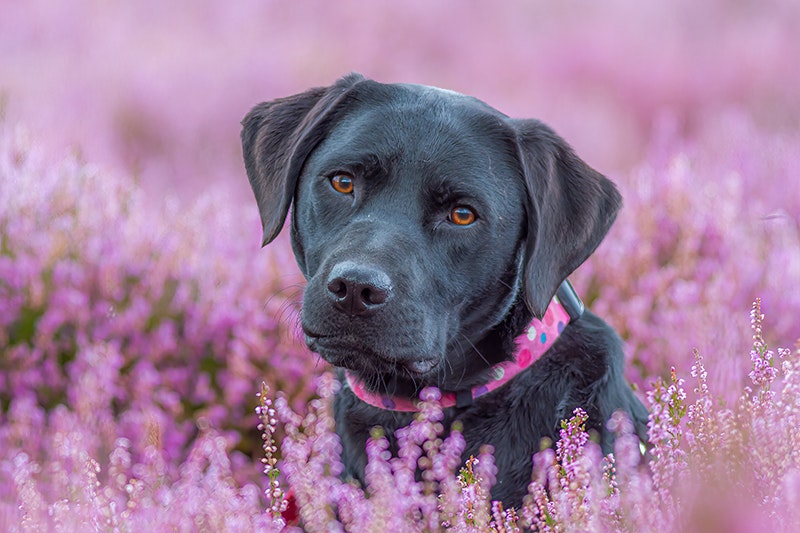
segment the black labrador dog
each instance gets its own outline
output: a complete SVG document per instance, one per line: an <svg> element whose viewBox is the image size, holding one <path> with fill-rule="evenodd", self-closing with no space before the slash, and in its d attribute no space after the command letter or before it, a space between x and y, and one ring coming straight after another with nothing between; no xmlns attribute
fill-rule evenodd
<svg viewBox="0 0 800 533"><path fill-rule="evenodd" d="M442 392L446 427L460 420L466 441L465 458L476 454L483 443L494 446L498 474L492 497L519 507L531 478L532 458L544 437L557 441L559 424L580 405L589 415L587 427L597 434L604 449L610 451L613 437L604 425L616 410L626 411L643 436L648 413L624 380L622 343L612 328L583 307L564 279L594 251L610 228L622 201L614 185L576 156L563 140L539 120L513 120L477 99L441 89L409 84L382 84L352 73L331 85L257 105L243 120L242 140L245 165L262 219L264 245L279 234L292 204L291 241L296 260L307 281L300 319L308 347L338 369L342 386L335 399L335 415L347 475L363 481L366 440L372 427L382 426L389 435L412 420L413 401L424 387L437 386Z"/></svg>

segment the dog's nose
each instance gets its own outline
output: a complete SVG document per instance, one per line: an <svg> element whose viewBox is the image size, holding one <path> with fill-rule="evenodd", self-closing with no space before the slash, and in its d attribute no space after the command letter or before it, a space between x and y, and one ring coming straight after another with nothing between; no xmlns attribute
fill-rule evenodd
<svg viewBox="0 0 800 533"><path fill-rule="evenodd" d="M391 296L392 292L391 280L385 272L372 266L358 264L349 261L336 264L329 274L327 286L329 296L336 307L351 315L364 315L375 311L384 305Z"/></svg>

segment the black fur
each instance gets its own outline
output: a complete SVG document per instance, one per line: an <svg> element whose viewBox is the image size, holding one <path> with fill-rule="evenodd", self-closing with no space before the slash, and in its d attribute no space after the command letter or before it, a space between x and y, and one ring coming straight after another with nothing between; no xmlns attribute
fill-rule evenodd
<svg viewBox="0 0 800 533"><path fill-rule="evenodd" d="M426 384L446 390L464 390L483 382L491 366L513 356L514 340L534 317L541 317L561 282L596 249L611 225L622 202L613 184L578 158L561 138L540 121L511 119L475 98L424 86L377 83L352 73L333 85L257 105L243 121L242 141L246 169L261 213L265 245L278 236L293 202L291 234L295 257L307 280L301 322L309 347L335 366L352 370L373 390L414 398ZM625 410L643 436L647 414L622 377L623 355L619 336L597 316L588 311L571 323L545 355L515 379L466 408L446 408L445 428L460 420L467 443L465 458L487 443L494 446L499 478L491 496L518 507L530 481L532 458L544 436L557 441L559 422L580 405L589 413L588 426L599 435L604 450L610 451L612 438L604 424L615 410ZM411 421L411 415L381 410L360 401L344 386L335 399L337 431L341 437L346 474L363 481L366 439L372 426L383 426L388 434ZM467 207L478 216L472 224L456 225L450 214L455 207ZM353 182L353 193L335 191L331 178L343 174Z"/></svg>

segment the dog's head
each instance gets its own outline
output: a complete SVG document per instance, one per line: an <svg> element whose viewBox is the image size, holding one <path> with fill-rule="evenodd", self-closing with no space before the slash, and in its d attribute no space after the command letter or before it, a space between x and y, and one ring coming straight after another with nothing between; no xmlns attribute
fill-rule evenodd
<svg viewBox="0 0 800 533"><path fill-rule="evenodd" d="M431 384L452 390L470 385L475 376L511 353L509 344L532 315L541 317L561 282L592 253L607 232L621 203L614 185L579 159L561 138L538 120L513 120L474 98L430 87L404 84L381 84L352 73L333 85L257 105L244 119L242 137L245 164L263 222L264 245L272 241L281 230L292 203L291 240L297 262L308 281L303 300L302 325L309 347L333 365L353 369L370 388L394 391Z"/></svg>

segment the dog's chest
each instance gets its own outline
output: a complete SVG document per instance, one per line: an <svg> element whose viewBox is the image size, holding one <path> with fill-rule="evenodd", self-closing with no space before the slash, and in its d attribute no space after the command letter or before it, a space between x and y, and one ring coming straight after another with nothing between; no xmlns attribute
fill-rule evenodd
<svg viewBox="0 0 800 533"><path fill-rule="evenodd" d="M556 440L555 423L551 420L545 420L543 411L532 412L535 397L529 402L513 402L502 392L464 409L450 408L444 410L442 422L445 438L455 422L461 429L465 444L461 459L465 461L471 456L477 457L485 445L490 445L494 454L498 482L492 490L492 497L516 505L522 503L515 500L525 493L530 479L533 454L540 450L542 439ZM365 443L375 427L382 427L382 433L389 438L393 453L397 452L396 430L407 426L415 418L415 413L405 413L380 410L361 402L347 388L337 394L335 409L337 430L342 442L342 455L346 475L363 482L367 459Z"/></svg>

